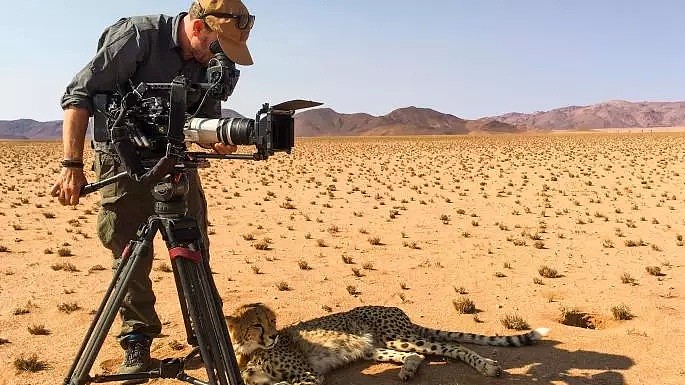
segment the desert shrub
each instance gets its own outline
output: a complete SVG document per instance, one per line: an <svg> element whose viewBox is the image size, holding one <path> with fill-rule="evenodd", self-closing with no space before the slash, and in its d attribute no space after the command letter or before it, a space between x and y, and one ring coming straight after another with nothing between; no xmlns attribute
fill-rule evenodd
<svg viewBox="0 0 685 385"><path fill-rule="evenodd" d="M661 272L661 268L658 266L647 266L645 269L649 274L655 276L659 276L663 275Z"/></svg>
<svg viewBox="0 0 685 385"><path fill-rule="evenodd" d="M549 278L556 278L560 277L560 276L556 269L551 268L545 265L538 267L538 272L542 277Z"/></svg>
<svg viewBox="0 0 685 385"><path fill-rule="evenodd" d="M501 324L508 329L519 330L524 330L529 329L529 325L523 318L518 315L514 314L508 314L500 319Z"/></svg>
<svg viewBox="0 0 685 385"><path fill-rule="evenodd" d="M626 305L624 304L623 304L611 307L611 311L613 316L615 320L629 320L633 318L634 316L631 312L630 308Z"/></svg>
<svg viewBox="0 0 685 385"><path fill-rule="evenodd" d="M14 360L14 366L17 371L24 372L36 372L44 370L48 368L48 364L44 361L39 359L36 353L34 353L26 357L22 355Z"/></svg>
<svg viewBox="0 0 685 385"><path fill-rule="evenodd" d="M288 291L292 290L292 289L286 281L281 281L275 285L279 291Z"/></svg>
<svg viewBox="0 0 685 385"><path fill-rule="evenodd" d="M453 305L457 311L461 314L472 314L476 312L476 308L474 302L470 299L466 297L461 297L461 298L453 300Z"/></svg>

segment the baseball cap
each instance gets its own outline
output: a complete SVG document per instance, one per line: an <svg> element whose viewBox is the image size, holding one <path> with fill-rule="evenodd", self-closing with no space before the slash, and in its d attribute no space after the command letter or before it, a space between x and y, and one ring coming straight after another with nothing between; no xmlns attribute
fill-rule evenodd
<svg viewBox="0 0 685 385"><path fill-rule="evenodd" d="M254 63L246 43L251 29L254 23L255 16L249 14L247 7L243 4L241 0L196 0L201 9L199 18L203 19L212 30L217 33L220 46L226 55L234 62L241 65L250 65Z"/></svg>

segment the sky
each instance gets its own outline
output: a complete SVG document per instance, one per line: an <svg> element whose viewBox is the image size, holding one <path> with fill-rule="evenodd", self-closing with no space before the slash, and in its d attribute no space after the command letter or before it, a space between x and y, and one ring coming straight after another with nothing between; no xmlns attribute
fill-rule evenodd
<svg viewBox="0 0 685 385"><path fill-rule="evenodd" d="M409 106L425 107L471 120L511 112L531 112L571 105L585 105L616 99L635 101L668 101L685 100L684 58L682 16L685 12L685 1L675 0L424 0L243 0L257 20L248 42L255 64L239 67L242 76L232 97L222 105L251 117L264 102L274 103L297 98L320 101L340 113L364 112L382 116L398 108ZM92 57L102 30L123 16L165 13L172 16L187 9L191 0L49 0L38 2L0 0L0 9L6 10L0 26L0 88L0 120L30 118L41 121L62 119L60 99L68 82Z"/></svg>

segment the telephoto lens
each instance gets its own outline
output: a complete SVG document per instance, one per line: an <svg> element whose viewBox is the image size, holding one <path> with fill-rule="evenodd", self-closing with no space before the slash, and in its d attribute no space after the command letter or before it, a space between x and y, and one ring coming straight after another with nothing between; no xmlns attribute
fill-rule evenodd
<svg viewBox="0 0 685 385"><path fill-rule="evenodd" d="M189 121L184 130L185 141L208 145L215 143L222 143L228 145L251 145L255 144L256 136L254 133L255 123L254 119L244 118L222 118L218 119L194 118Z"/></svg>

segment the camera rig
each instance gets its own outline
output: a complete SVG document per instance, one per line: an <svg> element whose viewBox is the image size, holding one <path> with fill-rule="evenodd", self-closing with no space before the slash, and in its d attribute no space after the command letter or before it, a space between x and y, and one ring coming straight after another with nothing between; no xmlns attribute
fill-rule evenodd
<svg viewBox="0 0 685 385"><path fill-rule="evenodd" d="M138 183L154 184L175 168L186 168L197 167L208 159L231 159L264 160L278 152L289 153L294 145L294 114L297 110L318 106L322 103L298 99L281 103L271 106L266 102L253 118L216 118L198 117L207 100L225 100L231 95L239 77L240 72L215 42L210 48L214 54L207 67L207 83L192 83L184 76L178 76L170 83L140 83L126 92L118 92L97 94L94 98L94 120L93 141L108 144L115 150L126 172L84 187L82 194L94 191L127 175ZM204 148L218 142L229 145L254 145L257 151L252 154L224 154L188 151L187 142L196 143Z"/></svg>

